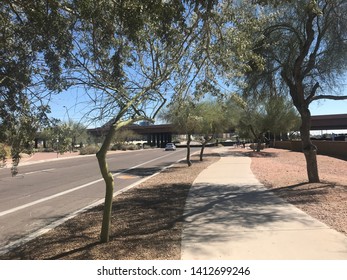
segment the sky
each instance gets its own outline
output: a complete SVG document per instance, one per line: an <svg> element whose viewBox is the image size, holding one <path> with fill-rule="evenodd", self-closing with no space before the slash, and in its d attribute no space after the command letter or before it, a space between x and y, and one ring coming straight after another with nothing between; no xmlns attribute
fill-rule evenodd
<svg viewBox="0 0 347 280"><path fill-rule="evenodd" d="M75 122L81 122L85 124L91 128L102 125L104 123L93 123L87 122L86 124L87 119L84 115L89 111L90 106L86 102L87 100L82 89L75 89L73 90L67 91L59 94L53 97L50 103L52 113L48 116L59 119L64 122L67 122L69 119ZM340 101L326 100L320 100L313 102L310 106L311 114L314 115L347 114L347 100ZM334 133L347 133L347 130L335 130ZM343 93L347 96L347 87ZM328 131L323 131L324 134Z"/></svg>

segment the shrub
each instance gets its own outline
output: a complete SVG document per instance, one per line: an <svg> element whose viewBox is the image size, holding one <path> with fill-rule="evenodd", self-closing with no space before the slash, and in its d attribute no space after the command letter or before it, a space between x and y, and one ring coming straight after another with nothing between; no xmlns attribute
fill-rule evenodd
<svg viewBox="0 0 347 280"><path fill-rule="evenodd" d="M88 146L81 148L79 154L81 155L96 154L99 150L100 148L96 145L88 145Z"/></svg>
<svg viewBox="0 0 347 280"><path fill-rule="evenodd" d="M124 151L129 150L136 150L140 149L140 147L136 145L132 144L127 144L118 143L114 144L111 148L111 150L120 150Z"/></svg>
<svg viewBox="0 0 347 280"><path fill-rule="evenodd" d="M129 150L138 150L139 148L139 147L133 144L129 144L131 145L127 145L126 148Z"/></svg>
<svg viewBox="0 0 347 280"><path fill-rule="evenodd" d="M55 152L55 150L51 147L47 148L40 148L39 151L42 152L48 152L46 153L51 152Z"/></svg>
<svg viewBox="0 0 347 280"><path fill-rule="evenodd" d="M250 148L255 151L257 148L258 144L256 143L252 143L251 145L250 143ZM260 147L261 150L265 149L266 145L265 143L262 143Z"/></svg>
<svg viewBox="0 0 347 280"><path fill-rule="evenodd" d="M143 149L151 149L152 148L150 144L145 143L143 146Z"/></svg>
<svg viewBox="0 0 347 280"><path fill-rule="evenodd" d="M121 150L122 148L122 144L120 143L115 143L111 148L111 150Z"/></svg>

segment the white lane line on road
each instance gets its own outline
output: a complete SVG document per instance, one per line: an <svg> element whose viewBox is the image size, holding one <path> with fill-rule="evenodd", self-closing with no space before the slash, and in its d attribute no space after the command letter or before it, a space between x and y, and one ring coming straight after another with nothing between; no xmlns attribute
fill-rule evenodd
<svg viewBox="0 0 347 280"><path fill-rule="evenodd" d="M97 183L103 181L103 178L100 178L100 179L90 182L74 188L43 198L23 205L4 211L0 212L0 217L4 216L29 207L49 200L62 196L67 194L81 189ZM127 169L121 172L115 173L114 172L113 177L117 176L128 171L136 168L154 161L168 156L172 154L172 153L165 155L148 161L137 165Z"/></svg>
<svg viewBox="0 0 347 280"><path fill-rule="evenodd" d="M86 187L99 182L103 180L104 179L99 179L88 183L69 190L58 193L57 194L46 197L32 202L16 207L2 212L0 212L0 217L4 216L11 213L18 211L37 204L56 198L69 193Z"/></svg>
<svg viewBox="0 0 347 280"><path fill-rule="evenodd" d="M29 175L39 173L53 171L56 169L54 168L50 168L52 169L47 169L35 171L25 173L22 175Z"/></svg>

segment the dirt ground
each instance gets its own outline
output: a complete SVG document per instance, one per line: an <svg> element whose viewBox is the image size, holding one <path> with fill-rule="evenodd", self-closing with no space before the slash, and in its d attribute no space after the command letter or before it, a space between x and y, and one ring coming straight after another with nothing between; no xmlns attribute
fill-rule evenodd
<svg viewBox="0 0 347 280"><path fill-rule="evenodd" d="M347 235L347 161L326 156L318 155L318 166L321 183L315 184L307 183L306 162L303 154L301 153L278 149L267 149L260 153L248 153L252 158L251 168L256 177L266 186L272 189L274 193L283 198L300 209L331 227Z"/></svg>
<svg viewBox="0 0 347 280"><path fill-rule="evenodd" d="M182 218L185 202L190 187L197 175L208 166L219 159L218 154L206 154L205 160L201 163L195 155L193 159L193 165L189 168L182 162L115 198L113 207L112 230L109 243L103 244L98 243L102 214L102 207L97 207L68 221L62 225L16 249L7 254L0 257L0 259L144 259L180 259L180 251L181 235L183 223ZM241 151L252 158L251 168L258 179L275 193L309 214L333 228L347 235L347 161L337 159L325 156L318 156L319 171L322 183L316 184L307 184L307 179L305 161L303 154L280 149L267 149L259 153L256 153L240 148L237 152Z"/></svg>

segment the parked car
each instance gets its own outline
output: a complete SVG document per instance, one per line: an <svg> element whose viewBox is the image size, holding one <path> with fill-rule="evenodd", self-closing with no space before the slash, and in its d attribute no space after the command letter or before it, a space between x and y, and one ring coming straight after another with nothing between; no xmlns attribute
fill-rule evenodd
<svg viewBox="0 0 347 280"><path fill-rule="evenodd" d="M172 143L167 143L165 147L165 151L171 151L169 150L174 151L176 150L176 146Z"/></svg>

